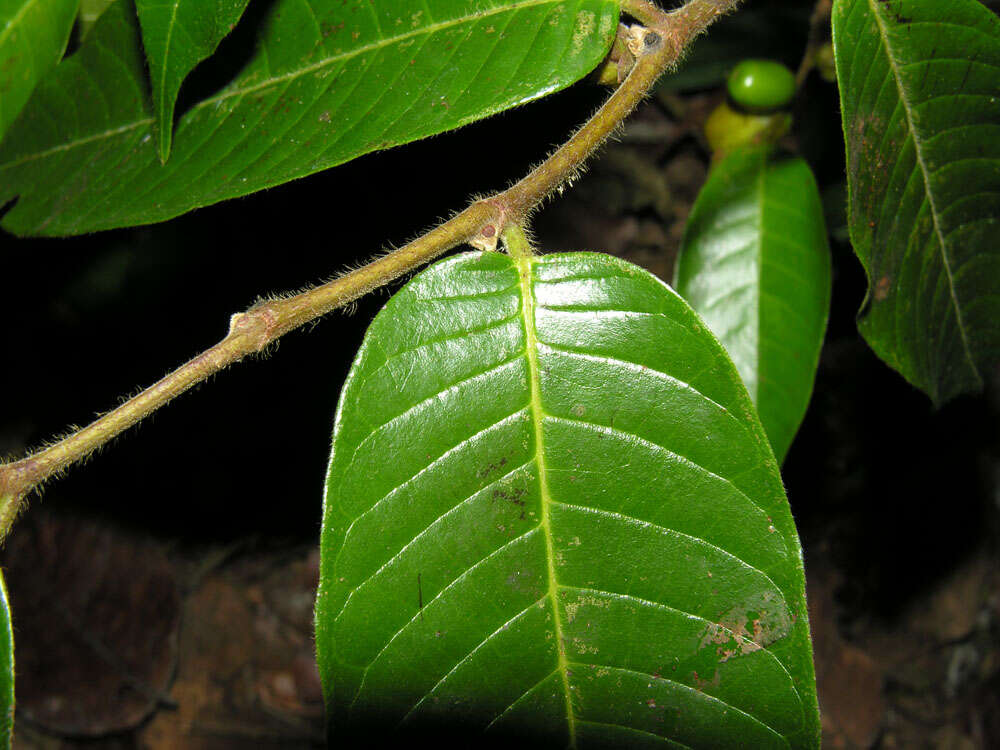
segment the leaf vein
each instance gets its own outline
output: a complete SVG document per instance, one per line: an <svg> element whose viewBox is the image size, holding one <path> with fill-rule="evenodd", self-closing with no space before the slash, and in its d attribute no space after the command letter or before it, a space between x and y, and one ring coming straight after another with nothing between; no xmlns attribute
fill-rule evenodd
<svg viewBox="0 0 1000 750"><path fill-rule="evenodd" d="M523 359L523 350L497 364L491 366L485 370L464 377L457 381L437 390L429 396L413 404L402 412L395 415L378 425L360 440L355 449L348 467L352 465L357 455L369 440L376 435L402 421L415 412L441 399L447 394L457 391L479 379L490 376Z"/></svg>
<svg viewBox="0 0 1000 750"><path fill-rule="evenodd" d="M560 672L560 668L558 667L532 685L519 696L508 706L489 722L485 728L484 732L488 731L505 715L509 712L519 703L527 697L538 688Z"/></svg>
<svg viewBox="0 0 1000 750"><path fill-rule="evenodd" d="M967 330L958 301L944 237L940 223L940 217L935 202L935 196L930 183L930 178L923 153L921 143L912 118L913 106L910 102L898 66L891 43L890 35L883 19L874 4L877 0L866 0L880 32L889 66L896 83L897 93L903 106L908 128L912 136L916 158L922 174L925 188L925 193L929 204L934 230L938 240L938 248L947 276L952 305L953 305L966 359L976 381L982 387L983 381L971 353Z"/></svg>
<svg viewBox="0 0 1000 750"><path fill-rule="evenodd" d="M349 596L368 584L376 577L398 560L402 554L440 522L466 504L482 492L494 486L530 465L534 459L530 459L504 475L477 489L451 506L428 524L408 541L376 570L350 590ZM355 524L353 522L345 534L345 541L341 551L346 548L346 542L351 536ZM338 573L336 564L333 572Z"/></svg>
<svg viewBox="0 0 1000 750"><path fill-rule="evenodd" d="M721 699L671 679L638 670L615 666L575 662L570 662L576 666L598 669L607 669L612 671L640 676L652 680L673 684L686 692L694 693L702 699L721 705L727 710L731 710L740 714L761 727L781 740L785 746L790 746L785 736L758 718Z"/></svg>
<svg viewBox="0 0 1000 750"><path fill-rule="evenodd" d="M669 738L644 730L637 729L626 725L607 722L600 722L591 720L581 719L579 723L590 726L623 729L642 736L658 740L668 746L679 748L681 750L695 750L692 747L675 739Z"/></svg>
<svg viewBox="0 0 1000 750"><path fill-rule="evenodd" d="M533 602L505 622L481 640L464 656L458 660L412 707L404 716L400 723L405 723L410 716L440 687L459 669L473 657L477 652L494 638L508 629L515 622L534 608L545 602L548 594Z"/></svg>
<svg viewBox="0 0 1000 750"><path fill-rule="evenodd" d="M494 550L465 570L427 602L423 606L427 608L483 564L497 555L505 552L511 547L527 538L540 529L536 526ZM421 609L408 621L394 633L364 669L357 691L348 710L352 710L363 690L367 676L371 668L399 636L411 625L419 621L422 614ZM343 611L338 614L338 620Z"/></svg>
<svg viewBox="0 0 1000 750"><path fill-rule="evenodd" d="M363 512L359 518L376 510L385 501L406 487L419 477L428 471L447 457L462 449L476 439L489 431L506 423L515 421L516 417L525 413L527 409L521 408L506 417L478 430L473 434L463 439L439 455L406 480L394 487Z"/></svg>
<svg viewBox="0 0 1000 750"><path fill-rule="evenodd" d="M601 516L625 523L634 523L671 536L681 537L701 544L737 561L746 567L761 575L777 592L781 591L767 573L744 559L718 545L703 538L691 535L663 525L631 515L590 506L584 506L558 501L552 501L553 504L571 510Z"/></svg>

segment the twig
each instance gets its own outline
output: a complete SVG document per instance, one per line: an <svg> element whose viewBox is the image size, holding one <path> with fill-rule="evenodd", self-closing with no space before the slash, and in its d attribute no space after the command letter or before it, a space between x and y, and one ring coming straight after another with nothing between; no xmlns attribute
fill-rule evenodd
<svg viewBox="0 0 1000 750"><path fill-rule="evenodd" d="M832 0L816 0L810 20L810 28L806 48L796 74L796 88L801 87L810 71L815 66L816 54L825 41L825 32L832 10Z"/></svg>
<svg viewBox="0 0 1000 750"><path fill-rule="evenodd" d="M482 249L495 249L496 241L507 226L519 223L553 191L560 189L577 175L583 164L646 95L660 75L677 63L688 43L716 19L736 7L740 0L694 0L668 14L647 0L623 0L622 8L646 26L632 26L629 46L637 61L627 77L595 114L568 141L511 188L477 202L407 245L331 282L294 296L266 301L231 317L229 331L224 339L91 424L18 461L0 464L0 540L6 537L29 493L198 383L251 354L260 353L281 336L392 281L461 244L468 243Z"/></svg>

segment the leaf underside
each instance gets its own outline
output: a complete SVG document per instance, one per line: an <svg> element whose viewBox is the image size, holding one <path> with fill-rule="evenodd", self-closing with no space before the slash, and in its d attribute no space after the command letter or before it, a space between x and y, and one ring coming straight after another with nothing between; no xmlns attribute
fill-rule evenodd
<svg viewBox="0 0 1000 750"><path fill-rule="evenodd" d="M153 108L156 120L154 128L162 161L166 161L169 155L175 102L182 82L195 66L213 53L223 38L230 32L242 15L249 0L218 0L211 2L204 0L134 0L142 33L143 45L148 62L152 88Z"/></svg>
<svg viewBox="0 0 1000 750"><path fill-rule="evenodd" d="M14 647L8 595L2 572L0 570L0 750L7 750L11 747L14 718L15 703L14 698Z"/></svg>
<svg viewBox="0 0 1000 750"><path fill-rule="evenodd" d="M834 7L833 28L848 164L850 231L855 249L869 276L869 290L858 327L877 354L938 403L982 387L984 374L1000 360L1000 247L995 240L1000 229L1000 19L975 0L837 0Z"/></svg>
<svg viewBox="0 0 1000 750"><path fill-rule="evenodd" d="M65 49L76 14L78 0L0 0L0 141L25 105L37 83L59 60Z"/></svg>
<svg viewBox="0 0 1000 750"><path fill-rule="evenodd" d="M358 733L370 742L443 727L484 739L502 737L549 746L818 747L818 721L799 544L772 453L738 375L720 346L682 299L644 270L608 256L586 253L522 259L489 253L461 255L436 264L406 285L374 320L352 369L338 406L325 501L316 645L334 743Z"/></svg>
<svg viewBox="0 0 1000 750"><path fill-rule="evenodd" d="M82 48L47 77L0 148L0 205L20 195L1 226L18 234L70 234L163 220L194 208L280 184L375 151L446 131L561 89L594 69L609 47L617 27L618 5L610 0L398 0L374 3L363 0L276 0L264 22L258 50L236 79L214 96L196 103L177 121L169 162L161 164L145 80L144 60L131 1L119 0L104 13Z"/></svg>
<svg viewBox="0 0 1000 750"><path fill-rule="evenodd" d="M753 400L779 463L783 460L808 406L828 315L831 279L830 258L820 196L812 172L804 160L775 153L769 146L736 151L715 165L693 208L677 262L675 288L711 328L733 360Z"/></svg>

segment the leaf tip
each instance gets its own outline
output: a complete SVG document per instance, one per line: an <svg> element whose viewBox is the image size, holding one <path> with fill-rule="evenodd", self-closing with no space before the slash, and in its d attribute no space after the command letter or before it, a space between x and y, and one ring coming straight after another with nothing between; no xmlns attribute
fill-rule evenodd
<svg viewBox="0 0 1000 750"><path fill-rule="evenodd" d="M161 165L165 165L169 159L171 148L171 136L170 129L161 126L158 140L159 152L159 157Z"/></svg>

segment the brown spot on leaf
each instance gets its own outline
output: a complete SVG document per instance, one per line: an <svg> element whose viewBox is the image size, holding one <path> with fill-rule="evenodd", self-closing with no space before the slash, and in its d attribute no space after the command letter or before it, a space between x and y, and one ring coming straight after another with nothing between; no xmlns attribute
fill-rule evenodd
<svg viewBox="0 0 1000 750"><path fill-rule="evenodd" d="M883 301L888 297L891 286L890 276L886 275L880 278L875 286L874 297L876 301Z"/></svg>

